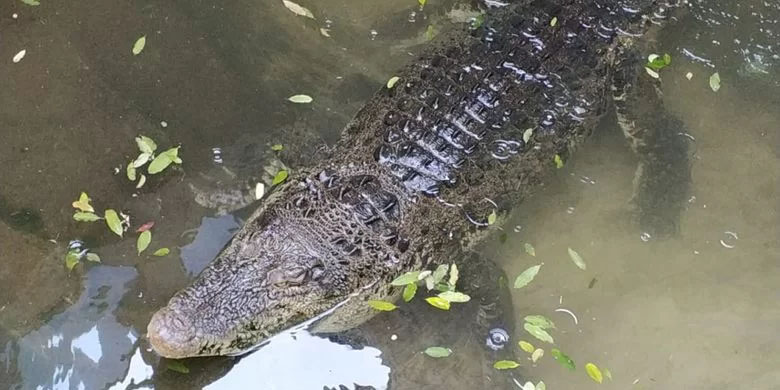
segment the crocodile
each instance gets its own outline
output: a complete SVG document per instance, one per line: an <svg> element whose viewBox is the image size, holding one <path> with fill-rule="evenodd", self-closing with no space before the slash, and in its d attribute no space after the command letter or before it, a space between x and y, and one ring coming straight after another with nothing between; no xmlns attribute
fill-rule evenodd
<svg viewBox="0 0 780 390"><path fill-rule="evenodd" d="M323 161L298 170L271 192L211 264L190 285L177 293L151 317L146 337L157 354L169 358L243 354L281 331L305 323L315 332L338 332L356 327L378 314L366 301L399 299L401 289L389 283L403 273L452 262L465 262L462 280L481 273L494 279L490 265L472 262L467 254L526 197L591 134L605 114L612 111L638 160L634 201L639 228L654 237L676 234L691 175L689 148L680 121L664 112L659 81L644 73L645 55L654 47L650 36L680 9L676 1L640 0L520 0L491 11L482 25L442 33L408 65L397 73L397 82L383 87L358 111ZM508 313L497 312L488 321L507 321ZM502 296L494 291L485 295Z"/></svg>

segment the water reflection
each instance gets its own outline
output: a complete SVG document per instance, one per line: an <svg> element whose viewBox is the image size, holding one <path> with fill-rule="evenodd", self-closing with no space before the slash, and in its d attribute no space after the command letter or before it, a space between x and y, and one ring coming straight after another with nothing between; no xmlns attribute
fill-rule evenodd
<svg viewBox="0 0 780 390"><path fill-rule="evenodd" d="M54 316L46 325L25 335L18 343L17 367L23 382L22 389L102 389L124 376L128 366L126 355L131 353L139 338L137 331L119 323L114 314L130 283L137 277L137 270L128 267L95 266L88 271L85 281L85 288L78 301L65 311Z"/></svg>

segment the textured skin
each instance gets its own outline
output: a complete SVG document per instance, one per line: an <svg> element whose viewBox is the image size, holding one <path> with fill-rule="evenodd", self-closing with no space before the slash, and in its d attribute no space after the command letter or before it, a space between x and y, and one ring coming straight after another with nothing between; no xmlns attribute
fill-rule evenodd
<svg viewBox="0 0 780 390"><path fill-rule="evenodd" d="M149 341L160 355L171 357L235 354L248 350L272 334L338 306L332 314L313 325L317 331L338 331L358 325L376 314L364 302L368 299L393 299L401 292L388 283L403 272L422 269L430 264L459 258L486 234L487 216L494 210L502 214L523 199L553 166L556 153L564 158L591 132L610 99L610 80L619 63L615 56L654 24L664 20L668 8L650 0L634 0L616 4L610 1L535 1L521 1L490 16L484 26L475 31L451 32L399 73L397 86L379 91L349 123L329 159L292 177L273 192L224 250L191 286L179 292L152 318L148 330ZM528 128L534 132L527 145L522 137ZM554 16L558 24L549 26Z"/></svg>

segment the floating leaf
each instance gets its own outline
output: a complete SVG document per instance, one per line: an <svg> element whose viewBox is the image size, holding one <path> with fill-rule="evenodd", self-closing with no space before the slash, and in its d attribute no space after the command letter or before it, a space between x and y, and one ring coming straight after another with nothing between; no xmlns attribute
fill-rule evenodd
<svg viewBox="0 0 780 390"><path fill-rule="evenodd" d="M531 382L529 381L520 387L521 390L536 390L536 388L534 384Z"/></svg>
<svg viewBox="0 0 780 390"><path fill-rule="evenodd" d="M136 186L136 190L137 189L141 188L145 183L146 181L146 176L143 174L141 174L138 182Z"/></svg>
<svg viewBox="0 0 780 390"><path fill-rule="evenodd" d="M403 299L405 302L409 302L412 300L416 293L417 289L417 284L415 283L409 283L404 287L403 294Z"/></svg>
<svg viewBox="0 0 780 390"><path fill-rule="evenodd" d="M522 340L518 342L519 347L524 351L530 354L534 352L536 348L530 343Z"/></svg>
<svg viewBox="0 0 780 390"><path fill-rule="evenodd" d="M80 222L92 222L102 219L99 216L91 212L77 212L73 214L73 219Z"/></svg>
<svg viewBox="0 0 780 390"><path fill-rule="evenodd" d="M433 306L442 310L449 310L450 308L450 302L440 297L436 296L432 297L429 297L425 299L429 304Z"/></svg>
<svg viewBox="0 0 780 390"><path fill-rule="evenodd" d="M70 271L79 263L80 259L80 257L79 252L75 251L70 251L66 254L65 258L65 262L66 268Z"/></svg>
<svg viewBox="0 0 780 390"><path fill-rule="evenodd" d="M488 216L487 221L488 225L494 225L497 219L497 215L495 210L493 210Z"/></svg>
<svg viewBox="0 0 780 390"><path fill-rule="evenodd" d="M170 158L173 163L177 164L181 164L182 160L179 158L178 153L180 146L176 146L178 147L171 148L161 153L166 155Z"/></svg>
<svg viewBox="0 0 780 390"><path fill-rule="evenodd" d="M556 154L554 157L554 162L555 164L557 169L559 169L563 167L564 165L564 163L560 155Z"/></svg>
<svg viewBox="0 0 780 390"><path fill-rule="evenodd" d="M313 98L307 95L299 94L298 95L294 95L288 98L289 101L294 103L303 104L311 103L313 100Z"/></svg>
<svg viewBox="0 0 780 390"><path fill-rule="evenodd" d="M188 368L180 361L176 360L172 360L167 362L167 369L176 372L184 374L188 374L190 372Z"/></svg>
<svg viewBox="0 0 780 390"><path fill-rule="evenodd" d="M546 386L544 382L542 381L541 381L537 383L536 386L535 390L546 390Z"/></svg>
<svg viewBox="0 0 780 390"><path fill-rule="evenodd" d="M307 17L315 20L313 13L309 10L291 1L287 0L283 0L283 3L286 8L295 14L301 16Z"/></svg>
<svg viewBox="0 0 780 390"><path fill-rule="evenodd" d="M542 265L541 264L530 267L524 271L515 279L514 284L514 288L520 288L524 287L530 283L534 279L538 273Z"/></svg>
<svg viewBox="0 0 780 390"><path fill-rule="evenodd" d="M499 360L501 361L496 361L493 366L496 369L501 370L512 369L516 368L520 366L520 364L514 361L510 360Z"/></svg>
<svg viewBox="0 0 780 390"><path fill-rule="evenodd" d="M429 274L428 276L424 278L427 290L431 290L435 287L435 283L433 279L432 275Z"/></svg>
<svg viewBox="0 0 780 390"><path fill-rule="evenodd" d="M529 333L538 339L552 344L554 343L552 336L539 326L528 323L524 323L524 329Z"/></svg>
<svg viewBox="0 0 780 390"><path fill-rule="evenodd" d="M434 271L432 275L435 283L439 283L447 274L449 270L449 265L447 264L442 264L438 266L437 267L435 271Z"/></svg>
<svg viewBox="0 0 780 390"><path fill-rule="evenodd" d="M275 144L271 146L271 150L274 151L282 151L283 149L283 145L281 144Z"/></svg>
<svg viewBox="0 0 780 390"><path fill-rule="evenodd" d="M146 42L146 36L144 35L137 39L134 44L132 48L132 51L133 55L137 55L141 53L145 46Z"/></svg>
<svg viewBox="0 0 780 390"><path fill-rule="evenodd" d="M138 168L142 166L148 162L152 155L151 153L141 153L132 163L132 167Z"/></svg>
<svg viewBox="0 0 780 390"><path fill-rule="evenodd" d="M116 212L112 209L108 209L104 211L104 216L106 223L110 230L116 234L121 237L123 236L123 230L121 222Z"/></svg>
<svg viewBox="0 0 780 390"><path fill-rule="evenodd" d="M17 63L21 61L24 57L26 54L26 49L23 49L15 54L12 59L13 64L14 63Z"/></svg>
<svg viewBox="0 0 780 390"><path fill-rule="evenodd" d="M612 375L609 369L608 368L604 368L603 371L604 376L608 378L610 380L612 380Z"/></svg>
<svg viewBox="0 0 780 390"><path fill-rule="evenodd" d="M397 306L393 303L381 300L368 300L368 305L377 310L382 311L391 311L397 309Z"/></svg>
<svg viewBox="0 0 780 390"><path fill-rule="evenodd" d="M91 262L95 262L100 263L101 261L100 256L95 253L91 253L91 252L86 254L86 260L90 261Z"/></svg>
<svg viewBox="0 0 780 390"><path fill-rule="evenodd" d="M420 274L420 271L412 271L403 274L396 278L391 282L391 285L396 286L404 286L410 283L414 283L418 281L418 278Z"/></svg>
<svg viewBox="0 0 780 390"><path fill-rule="evenodd" d="M591 378L592 379L598 383L602 383L603 382L603 378L602 373L598 367L594 364L592 363L588 363L585 365L585 369L587 373Z"/></svg>
<svg viewBox="0 0 780 390"><path fill-rule="evenodd" d="M532 244L528 243L525 243L524 245L524 249L526 253L530 255L535 257L536 256L535 251L535 249Z"/></svg>
<svg viewBox="0 0 780 390"><path fill-rule="evenodd" d="M452 350L450 348L440 347L429 347L423 352L427 355L431 357L438 358L442 358L450 356L452 354Z"/></svg>
<svg viewBox="0 0 780 390"><path fill-rule="evenodd" d="M166 168L173 162L168 155L164 154L160 154L155 158L149 166L147 170L148 174L154 174L158 173L162 171Z"/></svg>
<svg viewBox="0 0 780 390"><path fill-rule="evenodd" d="M451 303L464 303L470 301L470 297L466 294L460 292L452 291L446 291L439 294L437 296Z"/></svg>
<svg viewBox="0 0 780 390"><path fill-rule="evenodd" d="M560 363L563 366L573 371L576 369L574 361L568 356L564 353L557 349L553 348L550 352L554 359Z"/></svg>
<svg viewBox="0 0 780 390"><path fill-rule="evenodd" d="M484 24L485 20L485 13L481 13L474 18L471 23L471 27L472 29L476 29L480 27Z"/></svg>
<svg viewBox="0 0 780 390"><path fill-rule="evenodd" d="M541 315L530 315L523 318L526 322L539 327L543 329L547 329L556 328L555 324L547 318Z"/></svg>
<svg viewBox="0 0 780 390"><path fill-rule="evenodd" d="M37 0L21 0L24 4L32 6L36 6L40 5L40 2Z"/></svg>
<svg viewBox="0 0 780 390"><path fill-rule="evenodd" d="M261 182L258 182L255 187L255 199L257 200L261 199L264 195L265 191L265 184Z"/></svg>
<svg viewBox="0 0 780 390"><path fill-rule="evenodd" d="M150 229L155 225L155 222L154 221L150 221L146 223L145 223L137 228L136 231L137 233L141 233Z"/></svg>
<svg viewBox="0 0 780 390"><path fill-rule="evenodd" d="M648 63L645 65L652 70L657 71L671 64L671 57L667 52L662 56L655 54L651 54L648 58Z"/></svg>
<svg viewBox="0 0 780 390"><path fill-rule="evenodd" d="M709 84L711 88L714 92L717 92L720 88L721 84L721 80L718 72L714 72L710 77L709 80Z"/></svg>
<svg viewBox="0 0 780 390"><path fill-rule="evenodd" d="M421 10L423 6L424 7L427 2L427 0L418 0L418 3L420 4Z"/></svg>
<svg viewBox="0 0 780 390"><path fill-rule="evenodd" d="M587 266L582 257L575 251L571 248L568 248L568 253L572 261L573 261L576 266L583 270L586 270Z"/></svg>
<svg viewBox="0 0 780 390"><path fill-rule="evenodd" d="M395 77L391 77L387 82L386 85L388 89L392 89L397 82L398 82L400 78L397 76L393 76Z"/></svg>
<svg viewBox="0 0 780 390"><path fill-rule="evenodd" d="M550 26L553 27L555 27L556 26L558 21L557 17L553 17L550 22Z"/></svg>
<svg viewBox="0 0 780 390"><path fill-rule="evenodd" d="M537 362L544 354L544 350L540 348L538 348L534 350L531 356L532 362Z"/></svg>
<svg viewBox="0 0 780 390"><path fill-rule="evenodd" d="M434 39L438 32L434 26L432 25L428 25L424 34L425 40L429 41Z"/></svg>
<svg viewBox="0 0 780 390"><path fill-rule="evenodd" d="M169 248L165 247L164 247L157 250L153 253L153 256L160 257L167 256L170 252Z"/></svg>
<svg viewBox="0 0 780 390"><path fill-rule="evenodd" d="M658 79L660 78L660 74L648 67L645 67L646 73L652 77L656 79Z"/></svg>
<svg viewBox="0 0 780 390"><path fill-rule="evenodd" d="M77 209L84 212L94 212L94 208L90 204L91 200L85 192L82 192L78 200L73 202L72 206Z"/></svg>
<svg viewBox="0 0 780 390"><path fill-rule="evenodd" d="M272 181L272 185L277 185L283 182L287 179L289 173L285 170L281 170L277 172Z"/></svg>
<svg viewBox="0 0 780 390"><path fill-rule="evenodd" d="M687 72L685 76L688 80L691 80L693 76L693 73L691 72Z"/></svg>
<svg viewBox="0 0 780 390"><path fill-rule="evenodd" d="M132 161L127 164L126 171L126 175L129 181L135 181L136 179L136 169L133 165L133 161Z"/></svg>
<svg viewBox="0 0 780 390"><path fill-rule="evenodd" d="M417 276L417 280L423 280L427 278L432 275L432 271L428 270L424 270L418 273L420 274Z"/></svg>
<svg viewBox="0 0 780 390"><path fill-rule="evenodd" d="M523 134L523 142L527 144L531 139L533 135L534 131L534 129L533 128L529 128L525 130Z"/></svg>
<svg viewBox="0 0 780 390"><path fill-rule="evenodd" d="M149 245L151 241L151 231L147 230L141 233L138 237L136 245L137 247L137 252L139 256Z"/></svg>
<svg viewBox="0 0 780 390"><path fill-rule="evenodd" d="M450 268L449 285L450 285L454 288L455 287L459 277L459 271L457 265L453 263Z"/></svg>

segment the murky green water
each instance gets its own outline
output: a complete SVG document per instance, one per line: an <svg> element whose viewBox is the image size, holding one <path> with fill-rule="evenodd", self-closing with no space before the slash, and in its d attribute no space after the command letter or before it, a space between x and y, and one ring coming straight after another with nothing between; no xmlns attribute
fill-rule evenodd
<svg viewBox="0 0 780 390"><path fill-rule="evenodd" d="M149 316L208 263L239 226L246 209L223 216L196 203L193 189L226 188L256 177L258 168L268 163L268 145L283 143L282 160L293 165L315 155L318 146L333 141L350 116L425 40L427 25L441 26L468 16L468 5L430 1L421 13L416 2L395 1L366 4L352 1L300 2L314 13L316 21L292 14L280 1L50 2L32 8L19 1L5 0L0 4L0 289L0 389L211 388L314 389L355 383L384 388L392 375L411 389L474 388L469 382L471 355L433 362L416 352L437 341L437 332L449 331L424 304L371 321L360 332L377 343L359 350L302 332L282 335L275 342L235 364L235 358L185 360L189 375L176 373L150 351L142 336ZM780 228L780 84L778 40L780 4L755 1L732 4L705 0L702 7L740 17L687 18L660 36L658 47L673 54L673 64L662 72L666 106L684 121L695 148L692 195L677 238L645 242L631 219L629 203L635 160L609 116L589 143L531 199L518 208L506 228L507 243L492 239L484 251L502 264L511 278L533 264L545 263L532 285L512 292L518 323L527 314L543 314L556 321L555 344L575 360L577 371L565 371L547 354L536 364L522 359L521 375L546 382L549 389L598 388L583 371L588 361L610 370L614 378L600 387L620 389L780 389ZM134 224L155 220L152 248L172 247L169 257L136 256L134 234L120 241L101 224L73 223L70 203L87 190L98 210L115 207L132 215ZM182 144L183 167L151 178L140 191L124 178L124 165L137 154L133 137L146 133L164 147ZM62 263L69 240L79 239L102 257L102 264L81 264L69 273ZM567 247L577 249L589 266L584 272L568 260ZM284 99L300 92L315 97L313 105L292 105ZM718 70L723 84L717 94L709 88L708 78ZM145 34L147 45L139 56L131 54L132 43ZM523 253L524 243L534 244L536 258ZM543 344L519 330L515 338ZM25 56L16 63L11 59L24 48Z"/></svg>

